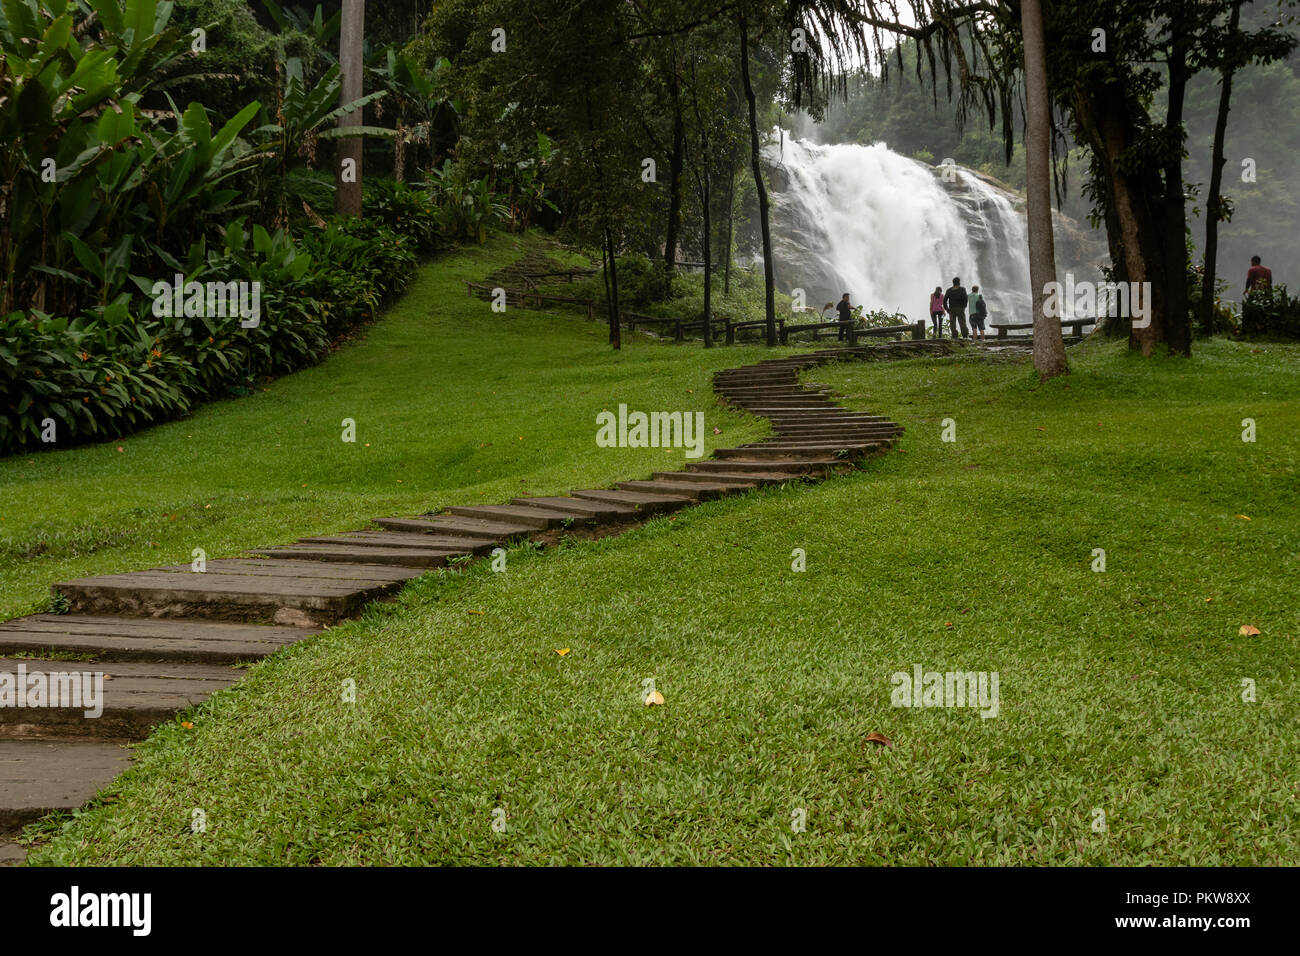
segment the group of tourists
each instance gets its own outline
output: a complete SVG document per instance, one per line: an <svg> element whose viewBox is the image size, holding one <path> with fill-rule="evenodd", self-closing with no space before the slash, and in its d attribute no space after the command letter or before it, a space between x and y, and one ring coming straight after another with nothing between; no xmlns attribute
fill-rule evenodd
<svg viewBox="0 0 1300 956"><path fill-rule="evenodd" d="M952 339L977 337L981 344L985 339L985 327L988 315L987 303L978 285L972 285L968 294L959 277L954 277L951 285L945 292L941 286L936 286L930 298L929 312L934 333L937 338L943 338L943 320L945 313L949 318ZM969 328L967 324L967 312L969 308Z"/></svg>
<svg viewBox="0 0 1300 956"><path fill-rule="evenodd" d="M962 286L960 277L953 277L951 286L946 290L937 285L930 297L929 312L933 332L936 338L943 338L943 321L946 314L949 320L951 337L985 341L988 310L986 301L978 285L972 285L969 292ZM1247 275L1245 293L1268 288L1272 283L1272 271L1262 264L1261 257L1253 256ZM840 323L839 338L844 340L854 317L850 294L846 292L836 306Z"/></svg>
<svg viewBox="0 0 1300 956"><path fill-rule="evenodd" d="M985 327L988 315L987 303L978 285L973 285L969 292L961 284L960 277L954 277L951 285L946 292L938 285L930 298L929 311L935 337L943 338L943 318L946 314L950 318L952 338L971 338L977 335L980 342L985 341ZM854 318L850 293L846 292L836 306L840 328L838 337L842 340L847 337L847 330Z"/></svg>

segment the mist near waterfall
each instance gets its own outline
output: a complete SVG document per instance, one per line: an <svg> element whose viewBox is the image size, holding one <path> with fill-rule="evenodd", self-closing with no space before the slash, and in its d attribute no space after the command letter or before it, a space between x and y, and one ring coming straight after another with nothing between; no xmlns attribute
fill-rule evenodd
<svg viewBox="0 0 1300 956"><path fill-rule="evenodd" d="M1031 302L1023 199L1015 193L995 186L964 166L934 167L891 151L886 145L819 144L783 135L765 152L773 180L772 206L774 263L778 285L786 291L803 288L807 305L818 309L849 291L853 305L864 304L868 310L902 311L911 321L927 317L930 293L938 286L946 289L957 276L968 290L977 283L986 297L991 321L1020 322L1031 320Z"/></svg>

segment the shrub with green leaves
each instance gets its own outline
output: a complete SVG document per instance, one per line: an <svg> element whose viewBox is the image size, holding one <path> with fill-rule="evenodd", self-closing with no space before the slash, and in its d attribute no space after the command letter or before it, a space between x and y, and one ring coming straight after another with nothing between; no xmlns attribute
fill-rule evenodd
<svg viewBox="0 0 1300 956"><path fill-rule="evenodd" d="M1242 302L1240 330L1243 335L1254 337L1275 337L1293 339L1300 339L1300 297L1292 297L1283 284L1254 289L1245 296Z"/></svg>

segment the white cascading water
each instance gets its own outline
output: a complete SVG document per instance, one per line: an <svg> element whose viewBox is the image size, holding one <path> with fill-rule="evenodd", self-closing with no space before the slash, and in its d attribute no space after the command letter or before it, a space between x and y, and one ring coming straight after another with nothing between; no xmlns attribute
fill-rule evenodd
<svg viewBox="0 0 1300 956"><path fill-rule="evenodd" d="M854 305L864 304L868 310L902 311L911 321L927 316L929 295L938 285L946 289L956 275L967 289L978 284L988 301L991 321L1025 321L1030 305L1025 222L1016 196L984 181L971 171L957 165L945 179L942 170L895 153L883 144L864 146L852 144L819 145L785 135L769 147L767 158L776 173L772 201L774 258L778 284L785 289L803 288L808 305L818 309L848 291Z"/></svg>

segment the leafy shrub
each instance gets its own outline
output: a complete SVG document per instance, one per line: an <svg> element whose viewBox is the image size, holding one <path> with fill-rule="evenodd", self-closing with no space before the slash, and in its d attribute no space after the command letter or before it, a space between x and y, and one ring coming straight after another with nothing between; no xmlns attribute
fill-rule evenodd
<svg viewBox="0 0 1300 956"><path fill-rule="evenodd" d="M202 270L185 270L189 280L260 282L260 322L244 329L239 315L159 317L143 307L136 315L122 302L72 320L14 312L0 320L0 454L42 444L41 433L53 419L57 444L115 436L183 414L203 399L245 391L258 376L283 374L316 363L326 355L331 342L373 317L376 308L409 281L416 260L415 241L376 221L340 220L297 241L281 230L271 233L257 225L248 233L240 220L231 224L220 247L207 252Z"/></svg>
<svg viewBox="0 0 1300 956"><path fill-rule="evenodd" d="M408 236L415 241L417 252L422 255L430 255L450 247L451 241L441 228L438 202L428 190L387 179L375 179L366 182L364 199L366 218L381 222L395 232Z"/></svg>
<svg viewBox="0 0 1300 956"><path fill-rule="evenodd" d="M1300 297L1290 297L1285 285L1275 285L1270 287L1258 288L1248 293L1242 301L1240 331L1245 336L1265 336L1295 339L1300 337Z"/></svg>

